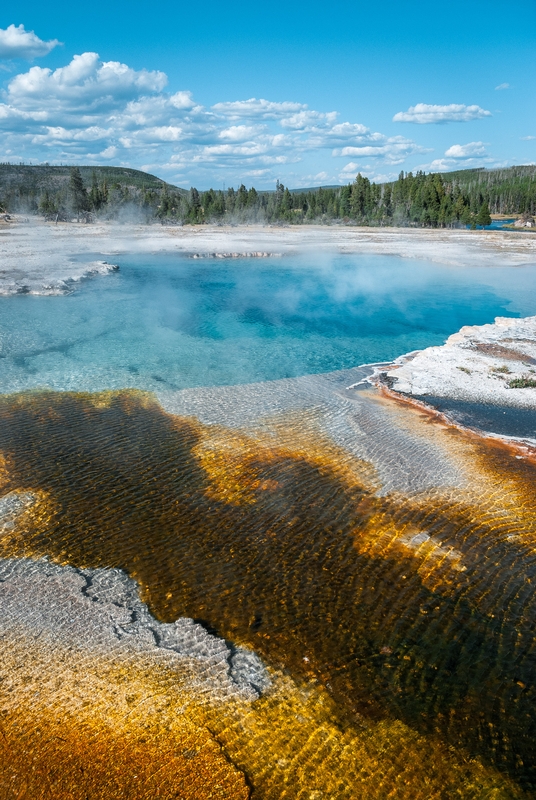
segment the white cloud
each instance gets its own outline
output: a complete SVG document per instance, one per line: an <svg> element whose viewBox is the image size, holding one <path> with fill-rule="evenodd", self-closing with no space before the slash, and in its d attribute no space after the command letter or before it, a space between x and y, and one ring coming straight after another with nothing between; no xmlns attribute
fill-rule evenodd
<svg viewBox="0 0 536 800"><path fill-rule="evenodd" d="M527 135L529 136L519 137L524 141L528 141L535 140L536 138L536 136L532 135Z"/></svg>
<svg viewBox="0 0 536 800"><path fill-rule="evenodd" d="M347 176L351 174L357 173L362 168L362 164L361 166L355 162L350 162L342 168L341 173Z"/></svg>
<svg viewBox="0 0 536 800"><path fill-rule="evenodd" d="M167 78L163 72L142 70L136 71L119 62L101 62L97 53L87 52L81 55L75 55L69 65L53 70L47 68L33 67L26 73L19 74L10 81L8 88L8 101L22 109L46 104L47 109L60 109L92 111L96 108L111 108L144 93L161 92L167 83Z"/></svg>
<svg viewBox="0 0 536 800"><path fill-rule="evenodd" d="M471 142L464 145L457 144L453 145L445 151L445 156L448 158L463 159L470 157L475 157L484 156L486 153L484 142Z"/></svg>
<svg viewBox="0 0 536 800"><path fill-rule="evenodd" d="M502 83L495 87L495 89L496 91L505 90L510 88L510 84L508 83Z"/></svg>
<svg viewBox="0 0 536 800"><path fill-rule="evenodd" d="M96 126L92 126L86 129L78 130L69 130L60 126L47 126L44 133L35 135L32 140L32 143L37 144L52 145L58 142L81 141L87 142L103 140L109 137L111 131Z"/></svg>
<svg viewBox="0 0 536 800"><path fill-rule="evenodd" d="M418 166L418 169L427 172L442 172L451 170L454 168L460 168L460 165L455 162L451 160L449 161L443 158L438 158L440 159L435 159L430 163Z"/></svg>
<svg viewBox="0 0 536 800"><path fill-rule="evenodd" d="M428 151L411 140L400 137L384 138L384 143L360 146L348 146L344 147L340 150L334 150L332 155L337 156L363 158L382 158L386 163L393 164L402 163L408 156L414 153L423 153Z"/></svg>
<svg viewBox="0 0 536 800"><path fill-rule="evenodd" d="M227 156L238 156L243 157L258 156L267 152L267 145L262 143L246 142L248 143L237 145L229 144L211 145L204 147L198 157Z"/></svg>
<svg viewBox="0 0 536 800"><path fill-rule="evenodd" d="M224 182L235 185L247 176L271 183L278 178L298 186L303 178L309 186L316 180L335 183L340 180L339 166L328 176L325 159L333 155L339 157L371 158L375 165L400 164L412 153L427 152L415 142L403 137L389 137L371 130L362 123L339 119L337 111L318 111L298 102L249 99L216 104L208 109L198 104L189 90L166 93L167 76L161 72L134 69L117 61L103 62L95 52L75 56L67 65L54 70L34 67L12 77L0 98L0 124L3 134L2 147L5 154L16 153L19 160L45 160L51 163L93 163L104 160L166 174L171 181L204 186ZM292 171L289 165L300 163L301 168ZM314 177L326 173L326 179Z"/></svg>
<svg viewBox="0 0 536 800"><path fill-rule="evenodd" d="M103 158L108 159L112 159L117 157L119 151L117 147L113 146L109 146L98 154Z"/></svg>
<svg viewBox="0 0 536 800"><path fill-rule="evenodd" d="M329 135L335 137L343 139L359 139L364 136L381 137L381 134L371 134L369 129L364 124L344 122L334 125L329 132Z"/></svg>
<svg viewBox="0 0 536 800"><path fill-rule="evenodd" d="M168 125L166 126L151 126L143 127L137 130L129 131L126 134L119 137L121 144L128 149L136 147L142 147L167 143L177 143L185 138L185 134L183 128L177 125Z"/></svg>
<svg viewBox="0 0 536 800"><path fill-rule="evenodd" d="M22 121L29 122L45 121L47 119L48 115L46 111L37 111L29 112L10 106L6 104L0 103L0 120L4 129L8 129L11 127L8 123L18 122Z"/></svg>
<svg viewBox="0 0 536 800"><path fill-rule="evenodd" d="M190 91L179 91L170 97L169 100L170 104L177 109L181 110L186 109L192 109L195 105Z"/></svg>
<svg viewBox="0 0 536 800"><path fill-rule="evenodd" d="M237 142L241 142L251 138L264 129L259 126L236 125L225 128L218 133L218 138L220 139Z"/></svg>
<svg viewBox="0 0 536 800"><path fill-rule="evenodd" d="M436 159L429 163L416 166L414 170L422 170L426 172L436 172L455 171L463 169L478 168L496 169L511 166L511 162L505 161L500 161L490 156L478 156L462 158L457 158L447 157Z"/></svg>
<svg viewBox="0 0 536 800"><path fill-rule="evenodd" d="M310 110L302 110L286 118L281 119L280 123L282 127L304 132L326 127L331 126L335 123L338 116L338 112L330 112L326 113Z"/></svg>
<svg viewBox="0 0 536 800"><path fill-rule="evenodd" d="M46 55L54 48L61 43L56 39L45 41L41 40L33 31L26 31L24 25L16 26L12 24L5 29L0 29L0 58L5 59L12 59L19 58L29 60Z"/></svg>
<svg viewBox="0 0 536 800"><path fill-rule="evenodd" d="M277 119L302 110L307 110L307 105L293 102L273 102L262 99L251 98L250 100L218 103L212 106L212 110L231 119L246 117L259 117L267 119Z"/></svg>
<svg viewBox="0 0 536 800"><path fill-rule="evenodd" d="M482 118L491 116L491 112L483 109L477 105L449 104L451 105L433 105L421 103L409 108L407 112L399 112L393 116L393 122L401 122L423 124L438 124L452 122L466 122Z"/></svg>

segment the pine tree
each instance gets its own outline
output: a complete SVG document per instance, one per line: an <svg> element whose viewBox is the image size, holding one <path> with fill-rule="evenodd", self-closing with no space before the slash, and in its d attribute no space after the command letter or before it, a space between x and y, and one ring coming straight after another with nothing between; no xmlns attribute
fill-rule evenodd
<svg viewBox="0 0 536 800"><path fill-rule="evenodd" d="M492 220L491 219L488 203L484 201L481 205L475 221L477 225L482 226L483 228L491 224Z"/></svg>
<svg viewBox="0 0 536 800"><path fill-rule="evenodd" d="M83 180L80 171L78 167L73 167L70 172L70 178L69 187L71 195L72 206L77 215L77 220L79 221L81 213L86 213L89 209L89 200L87 192L84 186Z"/></svg>

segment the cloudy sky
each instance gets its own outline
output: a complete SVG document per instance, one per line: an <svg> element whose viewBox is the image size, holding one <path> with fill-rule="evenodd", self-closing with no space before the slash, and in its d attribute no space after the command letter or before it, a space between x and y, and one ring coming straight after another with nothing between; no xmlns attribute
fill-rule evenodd
<svg viewBox="0 0 536 800"><path fill-rule="evenodd" d="M276 0L270 4L207 0L203 5L165 0L152 6L139 0L94 1L88 6L59 2L51 6L35 0L22 0L21 5L6 4L0 11L0 162L124 165L144 169L178 185L203 189L241 184L271 189L277 179L292 187L346 183L359 172L377 180L391 179L402 170L448 170L479 166L489 167L536 162L536 107L534 87L536 30L536 0L530 0L511 14L496 0L452 0L447 6L412 0L386 0L381 4L351 0L336 0L332 4Z"/></svg>

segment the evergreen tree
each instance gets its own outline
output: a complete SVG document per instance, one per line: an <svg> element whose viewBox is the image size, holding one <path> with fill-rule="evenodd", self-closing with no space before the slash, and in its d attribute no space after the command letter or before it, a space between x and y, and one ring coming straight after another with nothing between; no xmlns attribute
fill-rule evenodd
<svg viewBox="0 0 536 800"><path fill-rule="evenodd" d="M245 208L248 202L248 193L244 184L241 184L238 190L236 198L236 209L241 210Z"/></svg>
<svg viewBox="0 0 536 800"><path fill-rule="evenodd" d="M481 205L475 220L476 224L480 226L485 227L491 224L492 220L491 219L488 203L484 201Z"/></svg>
<svg viewBox="0 0 536 800"><path fill-rule="evenodd" d="M258 193L254 187L249 190L248 195L247 204L249 208L256 209L258 205L259 199Z"/></svg>
<svg viewBox="0 0 536 800"><path fill-rule="evenodd" d="M80 215L89 211L89 200L87 192L84 186L83 180L80 171L79 167L72 167L70 173L69 189L70 189L72 207L76 214L79 221Z"/></svg>

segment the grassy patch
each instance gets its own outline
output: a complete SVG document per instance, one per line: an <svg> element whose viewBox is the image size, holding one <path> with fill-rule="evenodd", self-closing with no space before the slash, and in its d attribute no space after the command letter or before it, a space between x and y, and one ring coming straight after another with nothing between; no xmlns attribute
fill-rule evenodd
<svg viewBox="0 0 536 800"><path fill-rule="evenodd" d="M513 379L508 382L508 386L511 388L536 388L536 379L526 376L521 376L523 377Z"/></svg>
<svg viewBox="0 0 536 800"><path fill-rule="evenodd" d="M457 366L457 369L467 374L471 374L471 370L466 367L462 366Z"/></svg>
<svg viewBox="0 0 536 800"><path fill-rule="evenodd" d="M490 372L502 374L509 374L511 371L508 366L504 365L496 367L492 367L490 368Z"/></svg>

